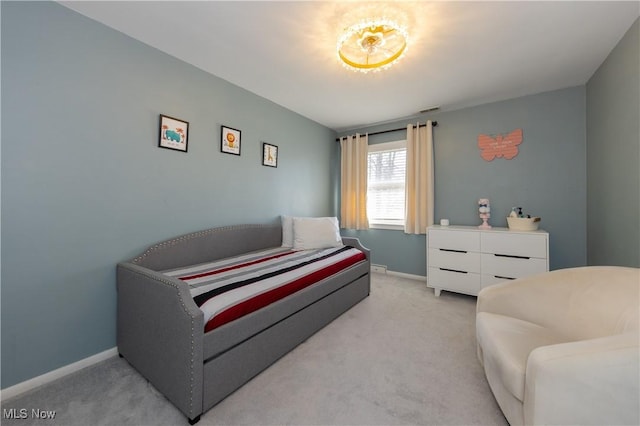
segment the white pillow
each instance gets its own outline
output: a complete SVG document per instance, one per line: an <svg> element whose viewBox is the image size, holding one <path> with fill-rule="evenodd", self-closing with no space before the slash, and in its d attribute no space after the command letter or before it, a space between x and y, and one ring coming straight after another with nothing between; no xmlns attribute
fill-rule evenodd
<svg viewBox="0 0 640 426"><path fill-rule="evenodd" d="M293 250L304 250L333 247L339 247L343 245L339 230L339 225L336 217L329 217L307 218L293 217Z"/></svg>
<svg viewBox="0 0 640 426"><path fill-rule="evenodd" d="M285 216L281 216L282 228L282 247L293 247L293 217L289 216Z"/></svg>

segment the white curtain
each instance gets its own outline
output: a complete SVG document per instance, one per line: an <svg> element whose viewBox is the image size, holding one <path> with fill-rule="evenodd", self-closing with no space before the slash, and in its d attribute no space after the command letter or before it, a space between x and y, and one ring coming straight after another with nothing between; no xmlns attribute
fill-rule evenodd
<svg viewBox="0 0 640 426"><path fill-rule="evenodd" d="M368 220L366 211L367 205L367 167L368 145L368 136L355 135L340 138L341 152L341 217L340 224L341 228L361 230L369 228Z"/></svg>
<svg viewBox="0 0 640 426"><path fill-rule="evenodd" d="M420 127L419 123L415 128L411 123L407 127L407 159L405 193L405 234L425 234L427 226L432 225L434 220L434 171L432 122L428 120L426 126Z"/></svg>

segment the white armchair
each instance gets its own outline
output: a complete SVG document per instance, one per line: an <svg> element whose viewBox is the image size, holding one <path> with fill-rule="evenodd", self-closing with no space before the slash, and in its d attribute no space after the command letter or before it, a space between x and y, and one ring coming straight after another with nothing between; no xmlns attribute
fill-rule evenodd
<svg viewBox="0 0 640 426"><path fill-rule="evenodd" d="M516 280L485 288L478 295L476 324L479 361L483 364L488 382L501 409L511 425L528 424L596 424L603 425L640 424L640 269L617 267L584 267L558 270Z"/></svg>

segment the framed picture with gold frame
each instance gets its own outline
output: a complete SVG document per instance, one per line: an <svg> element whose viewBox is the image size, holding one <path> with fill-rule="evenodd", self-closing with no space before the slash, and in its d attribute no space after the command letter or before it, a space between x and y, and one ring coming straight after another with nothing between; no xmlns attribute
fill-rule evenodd
<svg viewBox="0 0 640 426"><path fill-rule="evenodd" d="M277 167L278 157L278 146L266 143L263 142L263 156L262 165L272 167Z"/></svg>
<svg viewBox="0 0 640 426"><path fill-rule="evenodd" d="M241 149L241 131L236 129L231 128L223 125L221 128L221 150L222 152L236 155L240 155Z"/></svg>

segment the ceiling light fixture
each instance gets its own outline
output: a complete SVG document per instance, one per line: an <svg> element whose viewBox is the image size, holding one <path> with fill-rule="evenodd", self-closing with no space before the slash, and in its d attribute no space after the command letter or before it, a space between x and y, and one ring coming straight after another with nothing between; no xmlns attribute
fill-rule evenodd
<svg viewBox="0 0 640 426"><path fill-rule="evenodd" d="M337 54L345 67L362 72L377 71L388 68L397 62L406 53L408 36L406 28L391 20L385 19L370 19L346 28L343 34L339 37L337 45Z"/></svg>

